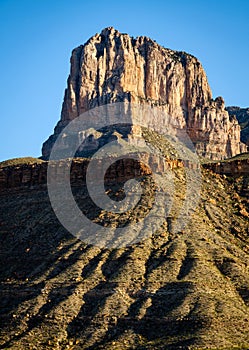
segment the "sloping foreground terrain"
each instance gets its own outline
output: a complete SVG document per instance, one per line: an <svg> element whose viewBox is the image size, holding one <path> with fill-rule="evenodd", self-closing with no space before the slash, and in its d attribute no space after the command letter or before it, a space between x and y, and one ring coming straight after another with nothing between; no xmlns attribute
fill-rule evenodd
<svg viewBox="0 0 249 350"><path fill-rule="evenodd" d="M1 334L0 349L179 349L249 349L249 208L246 187L248 183L248 174L227 175L217 174L208 169L219 166L214 163L202 169L202 190L200 203L184 231L175 234L171 232L169 218L154 235L132 246L118 249L101 249L95 246L90 246L70 235L57 220L50 204L45 183L35 183L15 186L15 182L1 189L0 224L1 235L0 268L1 279L0 320ZM103 213L87 203L87 191L82 183L74 182L73 191L80 207L88 213L90 218L103 225L108 225L137 220L145 215L153 201L154 189L149 174L140 175L144 186L144 192L137 208L127 216L123 215ZM183 200L184 176L182 169L175 166L174 171L176 189L173 212L177 212ZM116 185L108 190L114 196L119 196L122 190ZM18 165L8 167L9 173L16 173Z"/></svg>

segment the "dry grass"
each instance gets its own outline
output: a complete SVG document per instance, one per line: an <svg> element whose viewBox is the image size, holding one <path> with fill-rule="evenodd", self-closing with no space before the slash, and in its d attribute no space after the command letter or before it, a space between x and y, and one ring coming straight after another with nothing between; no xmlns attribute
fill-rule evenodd
<svg viewBox="0 0 249 350"><path fill-rule="evenodd" d="M93 246L89 246L73 237L59 224L51 208L46 190L41 188L13 190L1 194L1 249L0 254L1 296L1 349L93 349L249 349L249 243L248 234L249 220L244 211L248 210L248 200L240 195L240 179L233 180L203 170L201 202L183 232L172 233L169 229L167 222L152 236L132 246L119 249L103 249ZM143 218L153 203L154 187L149 178L144 180L144 194L139 207L125 216L105 213L88 206L86 188L74 186L74 194L82 210L88 210L89 217L96 222L109 225L113 223L123 225ZM182 172L178 169L175 173L176 190L172 215L176 216L183 202L185 182ZM109 190L113 196L122 196L122 190L114 187Z"/></svg>

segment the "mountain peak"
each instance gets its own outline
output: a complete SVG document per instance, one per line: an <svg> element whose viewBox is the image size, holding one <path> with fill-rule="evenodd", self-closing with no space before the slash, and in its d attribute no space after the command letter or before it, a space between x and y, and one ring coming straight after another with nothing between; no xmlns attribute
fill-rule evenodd
<svg viewBox="0 0 249 350"><path fill-rule="evenodd" d="M222 98L212 99L212 95L204 69L198 59L189 54L164 48L148 37L140 36L135 39L126 34L122 34L112 27L108 27L88 40L86 44L78 47L72 52L70 74L62 108L61 118L55 129L54 134L44 143L42 152L44 158L48 158L52 147L58 135L67 124L81 114L95 107L111 103L127 101L132 103L141 104L146 103L152 106L159 106L167 114L177 121L181 127L187 131L198 152L201 156L213 159L221 159L231 157L247 149L240 141L240 127L235 120L230 120Z"/></svg>
<svg viewBox="0 0 249 350"><path fill-rule="evenodd" d="M111 34L120 34L120 32L113 27L111 26L109 27L104 28L101 32L101 35L107 36Z"/></svg>

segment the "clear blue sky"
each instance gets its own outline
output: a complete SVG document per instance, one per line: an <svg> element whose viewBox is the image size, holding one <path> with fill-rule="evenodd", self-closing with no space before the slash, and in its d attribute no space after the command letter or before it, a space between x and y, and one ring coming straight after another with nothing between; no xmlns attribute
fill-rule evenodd
<svg viewBox="0 0 249 350"><path fill-rule="evenodd" d="M110 26L133 36L147 35L165 47L188 52L198 57L205 68L214 97L222 95L228 105L249 106L248 86L249 82L249 1L245 0L230 1L164 0L145 1L128 0L124 1L52 0L0 0L0 35L1 45L0 68L1 132L0 160L24 156L41 156L41 144L51 134L56 123L59 119L66 81L69 71L69 60L72 49L83 43L90 37L104 28Z"/></svg>

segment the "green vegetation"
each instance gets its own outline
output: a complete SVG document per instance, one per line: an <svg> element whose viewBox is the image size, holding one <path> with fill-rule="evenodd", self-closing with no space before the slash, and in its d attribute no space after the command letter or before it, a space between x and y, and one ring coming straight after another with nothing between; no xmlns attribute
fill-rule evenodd
<svg viewBox="0 0 249 350"><path fill-rule="evenodd" d="M242 153L230 158L221 160L212 160L205 158L201 158L200 156L200 160L201 164L217 163L224 162L230 162L236 160L242 160L249 159L249 152L244 152L246 153Z"/></svg>
<svg viewBox="0 0 249 350"><path fill-rule="evenodd" d="M0 162L0 168L2 168L10 166L16 166L26 164L32 164L43 163L44 161L38 158L28 157L23 157L21 158L15 158Z"/></svg>
<svg viewBox="0 0 249 350"><path fill-rule="evenodd" d="M242 153L235 156L231 158L225 160L226 162L230 161L239 160L249 159L249 152L245 152L247 153Z"/></svg>

